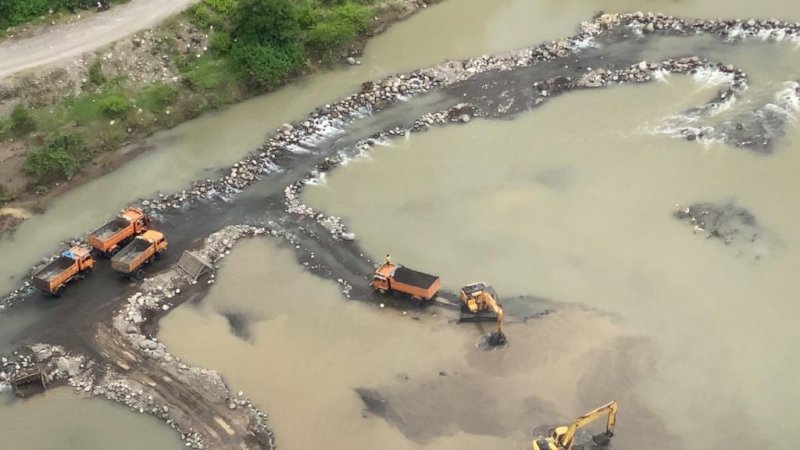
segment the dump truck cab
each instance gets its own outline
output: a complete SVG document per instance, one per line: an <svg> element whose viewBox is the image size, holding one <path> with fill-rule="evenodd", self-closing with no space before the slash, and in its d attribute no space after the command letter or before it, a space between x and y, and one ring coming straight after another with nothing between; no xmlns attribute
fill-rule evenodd
<svg viewBox="0 0 800 450"><path fill-rule="evenodd" d="M373 275L373 279L370 285L376 292L383 294L390 294L397 293L406 295L415 300L430 300L436 297L440 288L440 279L438 276L416 271L400 265L392 263L387 254L386 261L376 269Z"/></svg>
<svg viewBox="0 0 800 450"><path fill-rule="evenodd" d="M394 271L398 266L387 261L380 266L374 273L372 282L370 286L381 294L385 294L392 290L389 279L392 275Z"/></svg>
<svg viewBox="0 0 800 450"><path fill-rule="evenodd" d="M64 251L55 259L46 265L34 275L32 284L37 288L46 293L55 296L59 296L63 291L67 283L88 273L93 269L94 264L94 260L89 249L79 246L74 246L68 250Z"/></svg>

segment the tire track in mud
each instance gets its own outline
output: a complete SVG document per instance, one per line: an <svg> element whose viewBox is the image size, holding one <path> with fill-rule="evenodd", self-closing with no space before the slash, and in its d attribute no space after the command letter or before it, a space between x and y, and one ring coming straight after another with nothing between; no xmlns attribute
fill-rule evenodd
<svg viewBox="0 0 800 450"><path fill-rule="evenodd" d="M701 109L728 102L746 90L746 74L735 67L709 61L692 52L703 50L690 47L678 54L652 61L641 58L650 42L664 36L712 35L728 41L747 38L796 39L800 33L800 25L773 20L729 21L682 19L659 14L605 14L583 23L577 35L515 52L441 64L435 67L364 84L360 92L314 111L306 120L284 125L260 148L226 171L219 179L199 182L186 191L141 201L141 205L164 223L166 234L173 236L173 250L203 247L212 262L220 260L239 238L264 233L286 240L296 248L299 262L323 277L338 280L346 297L367 297L362 279L373 267L356 242L341 242L353 238L340 219L311 209L298 199L302 188L353 157L388 139L446 124L467 123L475 116L499 120L539 106L554 96L575 90L654 81L659 72L686 74L703 69L729 74L732 81ZM248 400L231 395L218 375L182 364L153 338L160 317L172 308L205 291L170 270L133 289L116 287L109 291L101 281L88 280L81 291L84 299L69 305L71 316L60 321L64 307L56 307L38 324L22 331L22 339L32 343L48 337L70 335L74 329L92 329L95 333L79 333L68 343L91 358L93 364L71 378L73 384L129 406L138 389L157 401L152 413L180 431L191 447L208 448L273 448L274 444L263 415ZM725 142L756 150L768 148L771 142L734 138ZM641 39L638 48L623 54L614 53L614 45L630 40L632 35ZM189 375L205 373L219 389L216 393L202 392L203 385ZM708 135L689 130L683 137L694 141ZM30 295L28 286L11 294L12 299ZM35 302L23 302L19 307L36 308ZM42 331L50 327L63 330L61 334ZM215 228L222 231L199 243ZM146 400L136 399L133 405L147 404ZM238 222L251 225L230 227Z"/></svg>

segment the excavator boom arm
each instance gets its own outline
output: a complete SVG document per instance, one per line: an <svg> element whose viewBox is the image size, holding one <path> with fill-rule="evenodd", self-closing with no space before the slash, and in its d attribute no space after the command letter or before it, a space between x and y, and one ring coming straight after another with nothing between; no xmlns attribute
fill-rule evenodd
<svg viewBox="0 0 800 450"><path fill-rule="evenodd" d="M574 436L578 429L606 415L607 419L606 432L610 437L613 433L616 422L616 417L618 406L615 400L586 413L571 423L559 443L560 448L569 449L572 447Z"/></svg>

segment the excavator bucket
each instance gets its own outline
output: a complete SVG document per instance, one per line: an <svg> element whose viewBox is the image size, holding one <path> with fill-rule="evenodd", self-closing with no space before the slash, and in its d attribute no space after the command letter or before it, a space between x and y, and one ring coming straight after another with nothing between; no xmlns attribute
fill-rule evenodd
<svg viewBox="0 0 800 450"><path fill-rule="evenodd" d="M612 436L607 433L601 433L592 437L592 442L593 440L594 445L602 447L608 446L610 442Z"/></svg>
<svg viewBox="0 0 800 450"><path fill-rule="evenodd" d="M487 338L486 342L489 346L493 347L504 346L507 342L506 336L504 334L497 332L492 332Z"/></svg>

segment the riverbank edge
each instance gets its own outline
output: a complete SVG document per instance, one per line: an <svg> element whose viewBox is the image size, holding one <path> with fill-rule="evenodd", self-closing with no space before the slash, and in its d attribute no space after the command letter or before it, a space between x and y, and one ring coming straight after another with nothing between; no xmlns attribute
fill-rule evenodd
<svg viewBox="0 0 800 450"><path fill-rule="evenodd" d="M114 171L154 148L145 144L146 140L158 132L168 130L207 114L220 111L219 110L207 112L198 117L187 117L167 124L155 122L137 133L132 140L125 141L114 150L99 154L68 181L50 186L46 194L40 195L26 191L13 193L16 198L0 205L4 208L11 208L25 211L29 214L42 213L55 199L71 190ZM387 0L376 6L382 10L370 23L370 29L359 37L351 46L351 50L360 54L364 49L370 39L388 30L392 25L409 18L421 11L445 0L401 0L399 8L396 2ZM332 66L309 66L300 74L277 87L273 91L295 83L302 82L305 77L348 65L345 59L341 59L338 63ZM0 236L14 230L22 221L19 215L7 216L0 210ZM234 99L226 97L233 101L221 106L227 108L262 95L270 94L253 92ZM97 49L90 53L100 53L130 38L126 38ZM174 17L166 19L163 23L173 21ZM122 153L125 148L131 149Z"/></svg>

